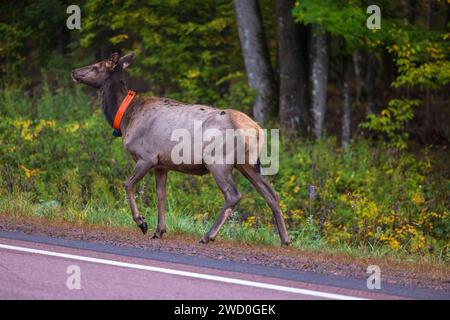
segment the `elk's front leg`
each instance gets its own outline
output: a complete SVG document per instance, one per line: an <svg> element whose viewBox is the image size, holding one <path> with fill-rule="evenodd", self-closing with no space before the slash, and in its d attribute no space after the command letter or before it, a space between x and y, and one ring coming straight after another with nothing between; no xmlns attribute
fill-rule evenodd
<svg viewBox="0 0 450 320"><path fill-rule="evenodd" d="M167 174L167 170L163 169L155 169L156 190L158 203L158 220L156 232L154 233L153 238L161 238L166 231L165 218L165 208L166 188Z"/></svg>
<svg viewBox="0 0 450 320"><path fill-rule="evenodd" d="M139 182L152 167L152 164L146 162L140 159L136 164L136 165L132 174L128 180L125 184L125 188L130 206L132 213L133 219L139 227L144 234L146 233L148 228L147 224L144 220L144 218L139 212L134 195L134 189L135 185Z"/></svg>

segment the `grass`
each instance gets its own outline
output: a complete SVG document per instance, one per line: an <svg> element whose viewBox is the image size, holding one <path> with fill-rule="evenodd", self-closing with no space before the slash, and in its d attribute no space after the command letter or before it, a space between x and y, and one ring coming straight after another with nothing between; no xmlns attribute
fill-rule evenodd
<svg viewBox="0 0 450 320"><path fill-rule="evenodd" d="M131 229L136 229L136 225L132 219L129 210L110 211L93 202L87 204L83 210L64 209L56 203L48 202L32 203L31 196L24 193L19 193L0 198L0 214L6 218L10 217L14 220L26 218L39 218L67 222L73 225L115 227ZM389 247L379 244L368 243L364 246L353 246L346 243L330 244L323 238L311 237L311 231L306 227L295 231L290 231L290 235L293 240L291 247L306 252L326 254L339 254L355 258L392 259L400 262L417 263L429 263L433 265L448 267L448 263L439 255L422 255L414 254L402 249L392 251ZM280 243L279 238L274 228L258 227L246 227L237 221L236 211L221 230L218 237L221 241L278 247ZM212 221L196 221L191 214L181 211L168 210L166 214L167 231L172 234L187 235L194 236L199 238L205 234L212 225ZM151 231L157 224L156 206L141 207L141 212L145 217Z"/></svg>

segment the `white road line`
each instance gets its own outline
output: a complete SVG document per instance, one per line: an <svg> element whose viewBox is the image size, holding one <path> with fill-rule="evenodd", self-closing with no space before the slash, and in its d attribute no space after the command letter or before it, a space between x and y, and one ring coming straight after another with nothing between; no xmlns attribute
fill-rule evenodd
<svg viewBox="0 0 450 320"><path fill-rule="evenodd" d="M49 251L16 246L0 244L0 248L4 249L31 253L68 259L88 262L106 265L136 269L175 275L187 277L207 280L240 285L251 287L274 290L328 299L345 300L367 300L362 298L312 290L283 286L266 283L219 276L177 270L123 262L89 257Z"/></svg>

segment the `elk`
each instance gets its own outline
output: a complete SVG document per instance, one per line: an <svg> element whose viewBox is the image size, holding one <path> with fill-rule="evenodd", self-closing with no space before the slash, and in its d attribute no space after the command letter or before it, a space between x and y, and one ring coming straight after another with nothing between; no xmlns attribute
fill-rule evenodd
<svg viewBox="0 0 450 320"><path fill-rule="evenodd" d="M135 161L135 167L131 175L124 185L134 221L145 235L148 227L138 209L134 195L134 187L152 168L155 173L158 217L156 230L152 238L161 238L166 231L165 216L165 205L167 172L172 170L188 174L198 175L211 174L224 197L224 205L220 214L211 228L199 241L205 244L215 239L220 229L232 213L233 208L242 199L232 176L232 171L235 167L250 181L257 191L265 200L271 209L276 222L282 245L288 245L290 241L280 207L277 193L260 173L258 163L250 163L247 156L244 163L206 163L205 161L185 163L175 163L170 155L176 142L171 140L171 135L174 130L182 128L194 133L193 122L201 122L204 129L211 128L224 132L229 129L255 130L259 144L263 139L263 132L259 125L244 113L231 109L224 110L202 105L185 104L171 99L152 97L136 97L123 112L122 105L127 96L128 90L124 77L124 70L130 66L134 57L133 52L121 57L118 53L113 53L110 58L91 65L73 70L71 74L73 80L99 90L102 101L102 108L106 119L112 127L116 127L118 135L123 136L123 146ZM119 112L124 113L118 124L116 123ZM237 149L231 151L237 153Z"/></svg>

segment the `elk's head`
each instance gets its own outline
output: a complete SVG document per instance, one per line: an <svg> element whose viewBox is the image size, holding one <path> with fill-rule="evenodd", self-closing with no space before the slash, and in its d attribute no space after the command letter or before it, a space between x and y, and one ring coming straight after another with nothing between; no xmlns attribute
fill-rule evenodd
<svg viewBox="0 0 450 320"><path fill-rule="evenodd" d="M73 80L87 85L93 87L97 89L101 88L107 81L114 77L120 77L123 70L127 68L131 63L134 57L134 53L130 53L126 55L121 57L118 53L113 53L110 59L104 60L91 65L73 70L71 74Z"/></svg>

